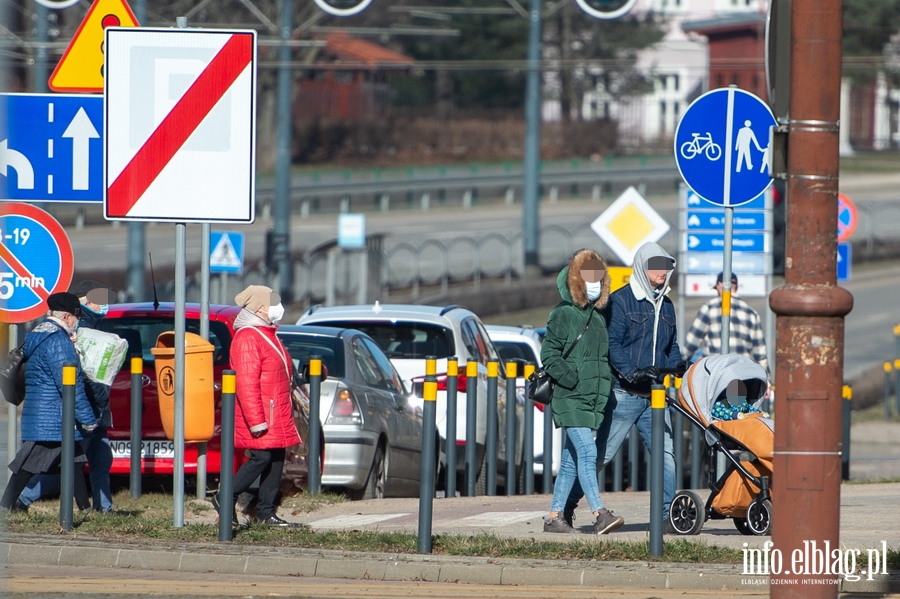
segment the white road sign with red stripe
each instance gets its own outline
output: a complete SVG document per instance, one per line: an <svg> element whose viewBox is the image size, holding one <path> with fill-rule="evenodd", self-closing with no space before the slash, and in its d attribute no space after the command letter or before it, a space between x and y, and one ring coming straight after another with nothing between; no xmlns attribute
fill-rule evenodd
<svg viewBox="0 0 900 599"><path fill-rule="evenodd" d="M105 42L105 164L104 207L107 220L245 223L254 221L255 182L256 31L246 31L127 28L107 28Z"/></svg>

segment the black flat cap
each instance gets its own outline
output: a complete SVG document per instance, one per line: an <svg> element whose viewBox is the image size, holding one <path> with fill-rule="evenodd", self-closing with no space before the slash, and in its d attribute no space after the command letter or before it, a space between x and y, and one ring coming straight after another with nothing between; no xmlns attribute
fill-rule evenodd
<svg viewBox="0 0 900 599"><path fill-rule="evenodd" d="M47 300L47 304L50 310L66 312L76 316L80 318L81 312L81 305L78 296L68 292L52 293Z"/></svg>

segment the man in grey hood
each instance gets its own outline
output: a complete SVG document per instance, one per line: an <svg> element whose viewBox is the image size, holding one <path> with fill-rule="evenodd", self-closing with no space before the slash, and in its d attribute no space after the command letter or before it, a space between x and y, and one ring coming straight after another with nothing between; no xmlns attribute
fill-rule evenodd
<svg viewBox="0 0 900 599"><path fill-rule="evenodd" d="M660 376L660 369L678 369L683 373L686 368L677 341L674 304L666 295L670 291L669 282L675 266L675 259L656 243L646 243L636 252L629 284L610 295L608 318L609 344L609 359L614 375L614 391L607 403L607 415L597 435L598 456L604 454L604 465L614 458L632 425L636 425L650 451L654 450L651 443L651 412L648 398L651 384ZM664 520L668 525L668 515L676 484L671 421L666 412L666 433L664 450ZM565 518L570 518L581 495L581 489L575 486L563 513Z"/></svg>

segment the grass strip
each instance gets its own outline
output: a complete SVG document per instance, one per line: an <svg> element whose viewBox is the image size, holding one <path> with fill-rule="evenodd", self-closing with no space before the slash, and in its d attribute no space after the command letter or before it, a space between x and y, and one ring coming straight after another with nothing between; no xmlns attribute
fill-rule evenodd
<svg viewBox="0 0 900 599"><path fill-rule="evenodd" d="M73 533L63 532L59 526L59 502L52 500L36 502L27 513L7 513L4 527L8 532L64 537L75 535L103 540L139 543L146 540L203 543L217 543L218 529L216 525L190 522L192 518L209 516L212 508L207 501L186 499L184 509L186 526L174 528L172 495L151 493L134 500L125 491L114 498L115 511L107 514L75 512ZM433 535L433 554L444 555L497 558L604 561L647 561L740 564L743 558L740 551L690 540L666 540L662 558L651 558L648 541L623 541L586 535L581 539L550 541L522 538L502 538L492 534L479 533L471 535ZM417 554L417 535L410 532L378 531L315 531L309 528L280 528L257 524L247 524L234 531L233 545L285 547L346 551ZM280 508L296 515L314 510L324 504L345 501L341 495L322 494L284 498Z"/></svg>
<svg viewBox="0 0 900 599"><path fill-rule="evenodd" d="M77 536L105 540L138 543L149 540L166 542L217 543L218 531L217 525L189 522L192 516L208 516L211 509L209 502L192 499L185 501L186 526L175 528L172 524L172 497L165 494L147 494L133 500L126 493L115 496L116 510L111 513L75 512L73 533L66 533L59 528L59 501L39 501L26 513L7 513L2 523L8 532L63 537ZM552 560L743 564L743 554L740 550L717 546L683 538L666 538L661 557L650 557L649 541L627 541L589 535L564 541L552 541L530 538L503 538L492 534L481 533L470 535L433 535L433 555ZM280 528L251 523L235 529L232 545L283 547L345 551L405 554L417 554L417 535L410 532L382 531L316 531L309 528ZM343 496L322 495L285 498L280 507L295 514L312 511L327 503L344 501ZM900 569L900 551L888 548L887 564L892 570Z"/></svg>

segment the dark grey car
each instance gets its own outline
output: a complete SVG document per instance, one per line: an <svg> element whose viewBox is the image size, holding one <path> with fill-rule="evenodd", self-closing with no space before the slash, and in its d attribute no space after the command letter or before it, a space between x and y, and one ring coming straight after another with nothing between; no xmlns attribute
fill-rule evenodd
<svg viewBox="0 0 900 599"><path fill-rule="evenodd" d="M298 371L302 372L313 354L321 356L328 375L321 385L320 416L326 443L322 485L347 487L353 499L368 499L392 496L417 496L419 492L420 464L422 437L422 417L421 402L410 396L399 375L378 345L366 334L356 330L315 326L284 326L279 327L277 334L288 350Z"/></svg>

